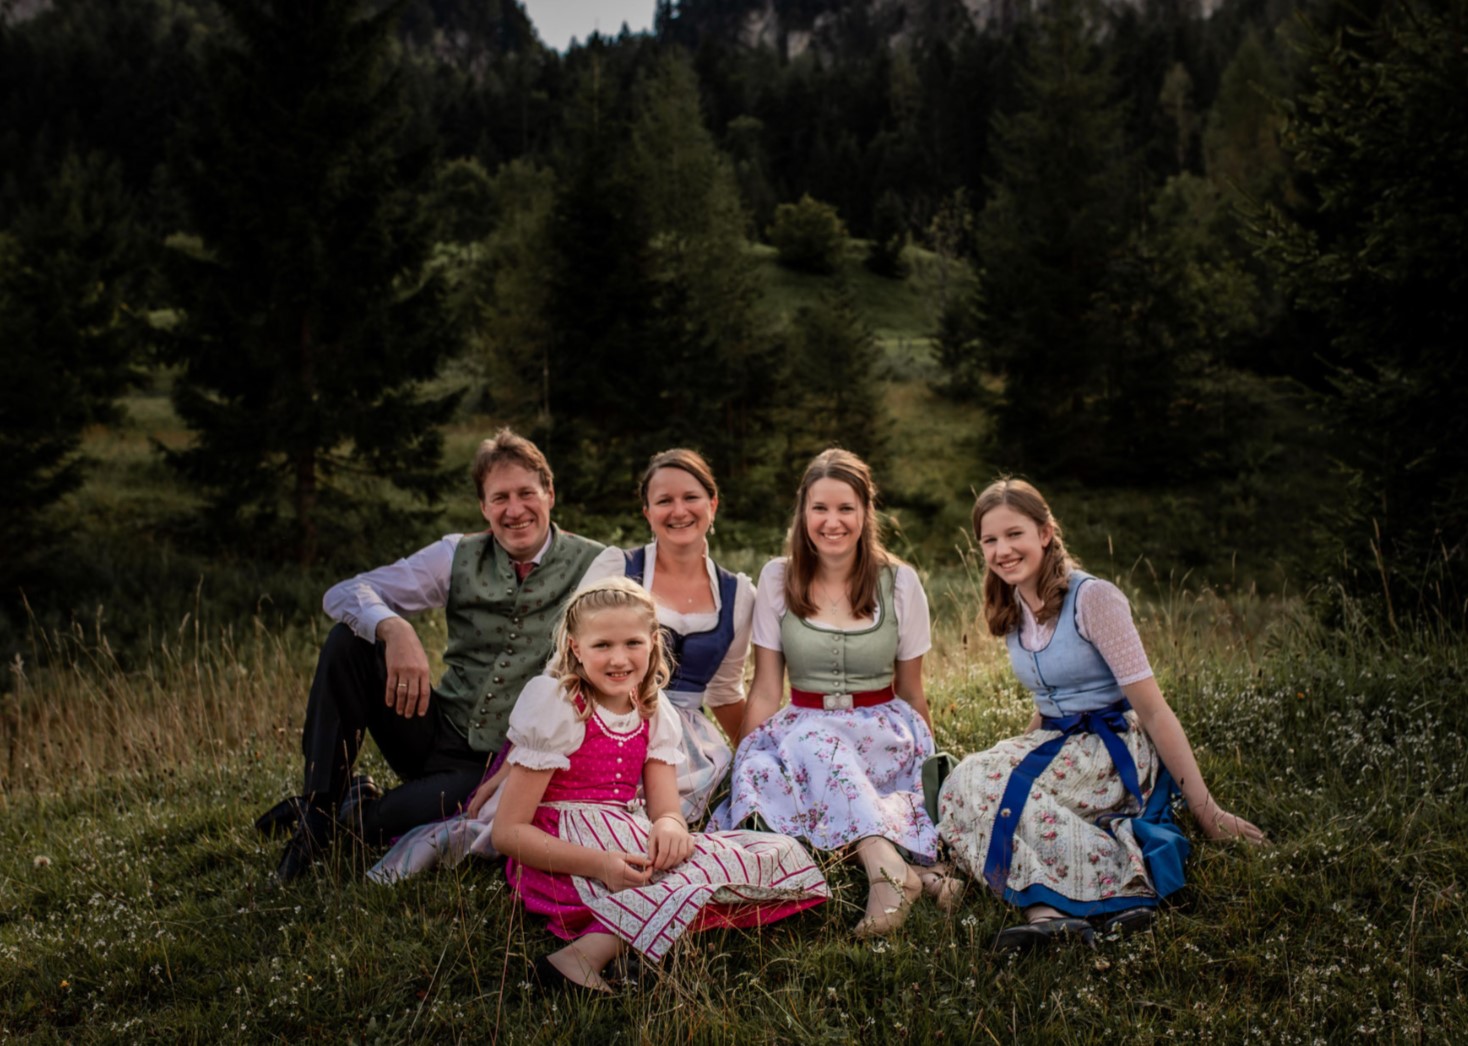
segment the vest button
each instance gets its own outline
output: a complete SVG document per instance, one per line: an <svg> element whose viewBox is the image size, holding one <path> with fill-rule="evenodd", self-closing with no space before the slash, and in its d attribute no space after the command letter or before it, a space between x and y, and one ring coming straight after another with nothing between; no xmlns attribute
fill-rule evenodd
<svg viewBox="0 0 1468 1046"><path fill-rule="evenodd" d="M503 677L499 676L495 676L493 681L499 684L504 682Z"/></svg>
<svg viewBox="0 0 1468 1046"><path fill-rule="evenodd" d="M498 667L505 668L509 666L509 662L506 660L501 660Z"/></svg>

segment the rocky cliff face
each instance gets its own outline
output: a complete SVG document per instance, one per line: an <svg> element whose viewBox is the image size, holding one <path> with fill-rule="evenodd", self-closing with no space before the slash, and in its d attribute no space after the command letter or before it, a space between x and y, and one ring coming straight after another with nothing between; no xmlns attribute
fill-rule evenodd
<svg viewBox="0 0 1468 1046"><path fill-rule="evenodd" d="M19 23L35 16L51 6L51 0L0 0L0 21L15 23Z"/></svg>
<svg viewBox="0 0 1468 1046"><path fill-rule="evenodd" d="M837 50L842 21L858 15L866 26L877 31L892 43L902 43L922 31L922 26L952 25L954 20L961 17L981 31L1005 31L1026 16L1036 6L1033 0L834 0L747 0L738 31L738 41L749 48L769 47L793 58L811 49ZM1222 0L1177 0L1181 4L1195 4L1200 15L1207 17ZM700 4L684 1L681 8L698 20ZM1102 0L1111 5L1138 5L1142 0Z"/></svg>
<svg viewBox="0 0 1468 1046"><path fill-rule="evenodd" d="M743 15L738 42L749 47L770 47L794 58L813 47L828 49L835 44L841 20L859 11L865 24L880 31L894 44L909 38L944 5L925 0L834 0L828 4L792 3L788 0L754 0ZM945 0L948 13L964 16L978 29L1007 28L1030 7L1031 0Z"/></svg>

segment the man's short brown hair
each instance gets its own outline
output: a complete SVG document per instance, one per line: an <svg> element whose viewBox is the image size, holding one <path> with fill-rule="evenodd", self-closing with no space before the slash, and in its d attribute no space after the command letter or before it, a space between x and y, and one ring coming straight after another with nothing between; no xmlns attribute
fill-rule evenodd
<svg viewBox="0 0 1468 1046"><path fill-rule="evenodd" d="M483 484L486 476L497 466L507 463L513 464L535 473L538 477L544 490L553 492L553 474L547 459L536 445L507 427L503 427L492 436L481 443L475 454L471 468L471 473L477 498L482 501L484 497Z"/></svg>

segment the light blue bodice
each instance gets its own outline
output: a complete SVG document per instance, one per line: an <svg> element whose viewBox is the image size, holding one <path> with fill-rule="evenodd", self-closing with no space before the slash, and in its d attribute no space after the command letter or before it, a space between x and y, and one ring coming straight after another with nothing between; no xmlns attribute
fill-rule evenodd
<svg viewBox="0 0 1468 1046"><path fill-rule="evenodd" d="M1043 716L1060 717L1107 708L1124 699L1123 691L1097 648L1079 633L1076 621L1078 594L1082 586L1094 580L1093 576L1081 571L1073 571L1069 577L1069 587L1057 619L1054 633L1047 645L1039 651L1028 651L1020 644L1018 627L1007 634L1006 641L1013 668L1021 682L1032 692L1037 708Z"/></svg>

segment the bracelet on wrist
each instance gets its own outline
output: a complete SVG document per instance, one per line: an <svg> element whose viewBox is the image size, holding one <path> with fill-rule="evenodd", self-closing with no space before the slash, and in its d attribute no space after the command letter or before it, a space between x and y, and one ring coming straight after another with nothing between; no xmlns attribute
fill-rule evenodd
<svg viewBox="0 0 1468 1046"><path fill-rule="evenodd" d="M674 819L683 827L686 832L690 829L686 820L681 814L670 812L659 815L653 819L654 822L669 818Z"/></svg>

